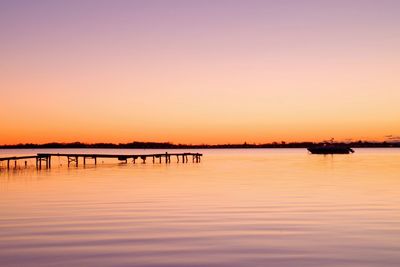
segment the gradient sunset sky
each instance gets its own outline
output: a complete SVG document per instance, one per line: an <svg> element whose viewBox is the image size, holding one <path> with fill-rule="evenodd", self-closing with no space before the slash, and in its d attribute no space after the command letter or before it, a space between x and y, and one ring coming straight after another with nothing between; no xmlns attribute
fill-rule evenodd
<svg viewBox="0 0 400 267"><path fill-rule="evenodd" d="M384 140L386 135L400 135L400 1L374 0L312 1L192 0L94 1L39 1L0 0L0 73L1 121L0 144L83 141L93 142L168 141L176 143L229 143L287 141L319 141L333 137L338 140Z"/></svg>

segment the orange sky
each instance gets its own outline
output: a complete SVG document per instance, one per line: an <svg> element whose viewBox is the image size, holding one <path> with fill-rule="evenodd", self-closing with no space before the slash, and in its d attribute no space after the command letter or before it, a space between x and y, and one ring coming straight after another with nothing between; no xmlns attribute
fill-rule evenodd
<svg viewBox="0 0 400 267"><path fill-rule="evenodd" d="M333 137L338 140L349 139L384 140L385 135L400 135L400 52L400 17L396 12L400 7L397 1L362 1L362 8L359 1L298 1L283 3L276 1L222 1L216 2L170 1L168 6L161 1L117 1L113 2L93 1L21 2L5 1L0 4L0 29L2 36L0 47L0 73L1 121L0 144L85 141L89 142L169 141L176 143L227 143L287 141L319 141Z"/></svg>

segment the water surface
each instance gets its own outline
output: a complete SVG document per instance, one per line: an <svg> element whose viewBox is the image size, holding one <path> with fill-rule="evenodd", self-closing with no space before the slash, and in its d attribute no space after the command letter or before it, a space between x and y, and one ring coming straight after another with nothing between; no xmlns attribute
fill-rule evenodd
<svg viewBox="0 0 400 267"><path fill-rule="evenodd" d="M0 266L212 266L275 266L286 267L357 266L370 267L400 266L400 149L357 149L355 154L330 156L310 155L303 149L238 149L234 150L190 150L205 153L201 163L177 163L173 157L171 164L120 164L114 159L102 161L98 164L68 168L64 159L53 158L51 170L36 170L30 160L26 169L22 161L14 170L0 169ZM64 150L69 152L120 153L154 153L154 150L112 150ZM0 156L35 154L37 150L0 150ZM40 150L51 152L63 150Z"/></svg>

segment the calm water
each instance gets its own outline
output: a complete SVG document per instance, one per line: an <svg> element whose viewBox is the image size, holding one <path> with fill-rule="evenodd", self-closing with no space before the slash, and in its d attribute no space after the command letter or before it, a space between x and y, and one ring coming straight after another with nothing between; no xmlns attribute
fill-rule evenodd
<svg viewBox="0 0 400 267"><path fill-rule="evenodd" d="M33 166L9 171L0 170L0 266L174 266L247 266L320 267L331 266L400 267L400 149L357 149L355 154L328 156L310 155L303 149L261 150L205 150L202 162L183 164L172 160L172 164L118 164L114 159L92 166L67 168L65 161L54 158L52 170L37 171ZM0 150L0 155L33 154L35 150ZM95 150L99 153L123 153L116 150ZM76 152L87 152L91 150L68 150ZM133 150L121 150L131 154Z"/></svg>

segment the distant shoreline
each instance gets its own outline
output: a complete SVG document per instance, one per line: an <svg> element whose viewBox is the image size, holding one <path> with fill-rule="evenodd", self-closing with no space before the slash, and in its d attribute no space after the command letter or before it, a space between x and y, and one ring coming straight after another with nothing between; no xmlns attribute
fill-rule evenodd
<svg viewBox="0 0 400 267"><path fill-rule="evenodd" d="M63 143L51 142L53 143L39 144L32 144L32 143L8 145L0 145L0 149L39 149L62 148L94 148L103 149L107 148L114 149L234 149L257 148L306 148L312 146L321 145L324 143L306 142L299 142L285 143L287 142L275 143L277 142L262 144L228 144L206 145L208 144L196 145L150 142L137 142L116 144L112 143L98 143L88 144L79 142L67 143ZM379 142L357 141L358 142L341 143L339 142L334 144L345 145L355 148L396 148L400 147L400 142Z"/></svg>

